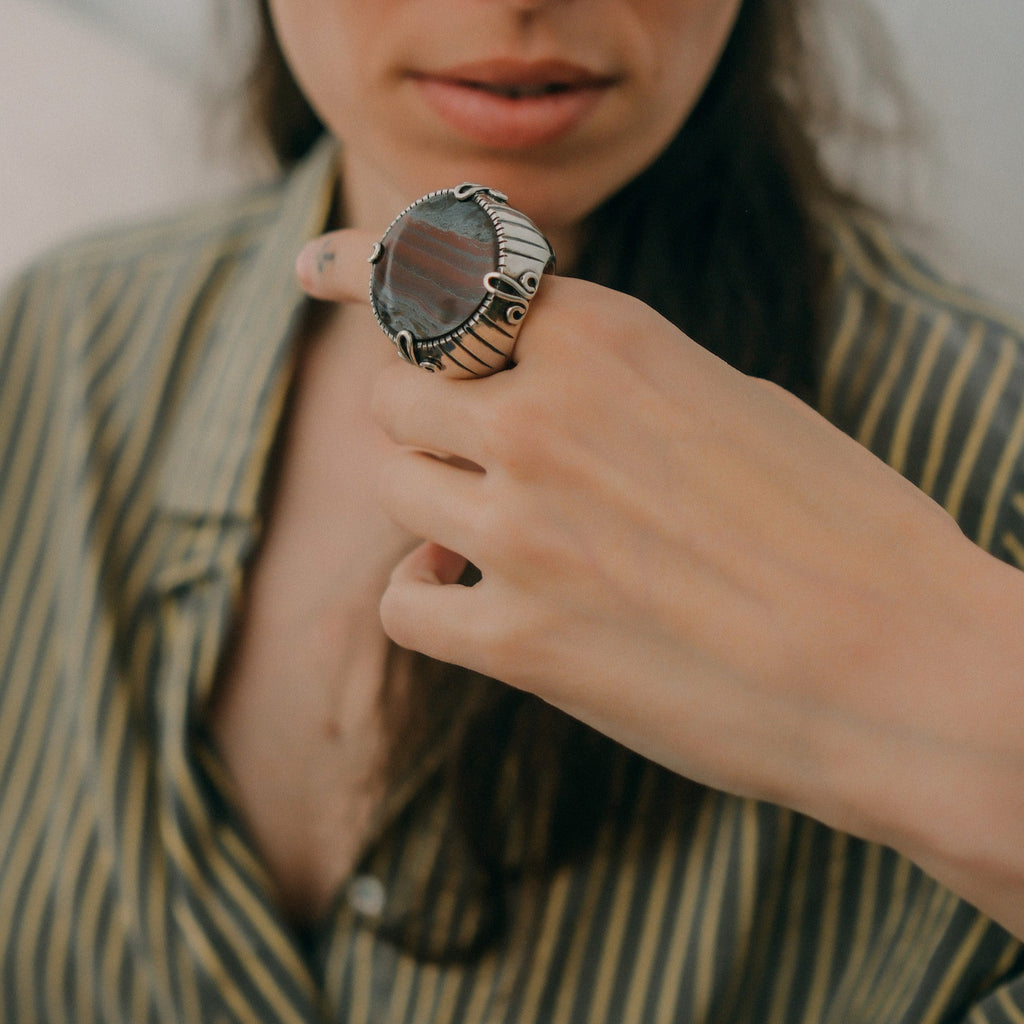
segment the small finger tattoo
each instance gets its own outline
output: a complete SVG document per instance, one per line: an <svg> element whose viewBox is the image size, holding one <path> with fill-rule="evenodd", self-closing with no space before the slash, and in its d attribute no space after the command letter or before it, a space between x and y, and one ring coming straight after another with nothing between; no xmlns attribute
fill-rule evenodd
<svg viewBox="0 0 1024 1024"><path fill-rule="evenodd" d="M322 275L330 264L334 262L336 257L331 248L329 243L325 243L317 257L317 271Z"/></svg>

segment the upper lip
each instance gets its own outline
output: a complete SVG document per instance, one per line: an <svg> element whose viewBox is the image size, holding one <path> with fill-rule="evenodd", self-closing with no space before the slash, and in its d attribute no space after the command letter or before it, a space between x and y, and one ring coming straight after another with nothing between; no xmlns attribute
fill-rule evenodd
<svg viewBox="0 0 1024 1024"><path fill-rule="evenodd" d="M615 75L596 72L576 63L559 59L528 61L512 59L495 59L465 63L431 71L415 71L411 77L474 86L493 90L515 96L571 89L598 88L614 84Z"/></svg>

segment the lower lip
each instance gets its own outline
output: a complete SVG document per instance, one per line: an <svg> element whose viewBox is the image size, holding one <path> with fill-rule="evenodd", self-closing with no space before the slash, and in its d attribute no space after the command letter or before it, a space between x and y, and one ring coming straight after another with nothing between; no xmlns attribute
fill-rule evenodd
<svg viewBox="0 0 1024 1024"><path fill-rule="evenodd" d="M609 88L603 84L570 89L563 92L513 99L451 80L414 76L413 81L427 104L449 127L463 137L488 148L510 150L543 146L559 141L584 122Z"/></svg>

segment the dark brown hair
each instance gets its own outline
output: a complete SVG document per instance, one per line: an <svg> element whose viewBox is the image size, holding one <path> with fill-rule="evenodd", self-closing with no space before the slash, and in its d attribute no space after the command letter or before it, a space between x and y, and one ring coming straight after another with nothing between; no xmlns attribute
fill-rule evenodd
<svg viewBox="0 0 1024 1024"><path fill-rule="evenodd" d="M816 349L826 285L827 253L817 230L821 211L847 202L824 173L809 131L812 92L801 34L801 0L744 0L730 39L703 96L676 138L652 165L592 215L577 274L640 297L704 345L744 371L772 379L805 398L814 398ZM430 737L445 736L449 781L458 811L465 845L480 873L489 910L470 942L457 949L438 948L410 920L390 925L403 942L427 957L472 956L483 950L503 930L506 884L523 873L548 871L586 849L607 817L619 813L611 804L612 777L640 760L542 702L467 672L416 658L415 709L394 725L403 738L394 746L413 758ZM281 166L288 167L303 157L324 130L289 72L275 39L265 0L258 0L263 36L250 88L256 120ZM512 835L534 837L514 855ZM684 799L688 782L669 782Z"/></svg>

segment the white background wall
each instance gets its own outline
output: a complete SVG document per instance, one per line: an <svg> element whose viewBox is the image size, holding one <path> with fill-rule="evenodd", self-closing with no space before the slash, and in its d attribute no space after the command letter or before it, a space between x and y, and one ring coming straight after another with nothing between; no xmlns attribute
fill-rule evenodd
<svg viewBox="0 0 1024 1024"><path fill-rule="evenodd" d="M208 117L208 102L234 80L248 36L242 0L0 0L0 280L42 249L89 227L228 190L257 172L237 162L229 120ZM889 33L892 59L914 95L923 139L912 148L839 145L837 158L860 183L906 218L912 239L947 271L1024 314L1024 60L1024 0L864 0L866 10ZM888 50L868 19L857 17L858 0L823 0L828 33L839 58L845 96L870 114L881 111L875 72L847 58L859 40L882 63ZM228 51L215 39L215 2L227 23Z"/></svg>
<svg viewBox="0 0 1024 1024"><path fill-rule="evenodd" d="M864 5L889 38L880 40L856 24L854 0L823 0L827 25L839 37L835 44L848 96L862 109L871 110L873 101L870 65L848 66L842 55L860 42L882 59L890 58L910 92L922 138L911 148L846 152L846 163L871 195L876 195L919 228L907 232L914 242L950 274L1001 300L1018 313L1024 313L1024 59L1024 0L865 0Z"/></svg>
<svg viewBox="0 0 1024 1024"><path fill-rule="evenodd" d="M129 218L231 189L253 172L239 162L231 122L208 112L240 61L213 51L213 5L224 0L15 0L0 0L0 282L33 255L69 236L112 221Z"/></svg>

